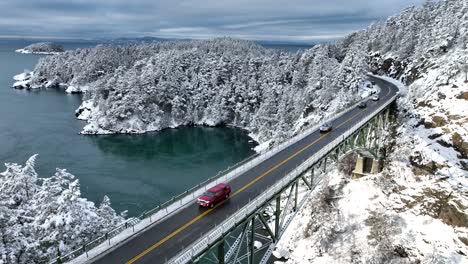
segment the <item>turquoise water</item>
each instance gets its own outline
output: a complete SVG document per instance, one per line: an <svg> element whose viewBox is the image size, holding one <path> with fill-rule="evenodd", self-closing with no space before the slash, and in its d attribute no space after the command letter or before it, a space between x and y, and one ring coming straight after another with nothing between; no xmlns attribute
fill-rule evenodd
<svg viewBox="0 0 468 264"><path fill-rule="evenodd" d="M19 41L15 42L0 40L0 163L14 162L23 164L31 155L39 153L36 168L41 177L53 175L56 167L65 168L80 180L82 195L92 201L99 203L105 194L109 196L113 206L117 211L128 210L130 215L137 215L176 195L214 175L219 171L253 154L253 144L244 131L230 128L188 128L170 129L155 133L140 135L83 136L78 134L84 123L74 118L74 111L80 105L81 99L80 95L70 95L56 89L33 91L17 90L10 88L13 82L12 76L26 69L32 70L40 56L17 54L12 51L18 48L22 48L26 43ZM74 48L91 44L68 43L64 46ZM5 169L0 165L0 172Z"/></svg>

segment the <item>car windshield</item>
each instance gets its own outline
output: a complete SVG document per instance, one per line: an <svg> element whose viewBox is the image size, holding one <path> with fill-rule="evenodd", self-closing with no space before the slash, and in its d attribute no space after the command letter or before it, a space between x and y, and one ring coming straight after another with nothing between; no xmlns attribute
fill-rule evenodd
<svg viewBox="0 0 468 264"><path fill-rule="evenodd" d="M208 191L204 193L204 196L210 197L214 197L215 195L215 194L209 191Z"/></svg>

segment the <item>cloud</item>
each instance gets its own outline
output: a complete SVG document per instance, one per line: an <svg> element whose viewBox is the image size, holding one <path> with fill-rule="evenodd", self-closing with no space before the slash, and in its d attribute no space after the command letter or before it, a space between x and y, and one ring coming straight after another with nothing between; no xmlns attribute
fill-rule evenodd
<svg viewBox="0 0 468 264"><path fill-rule="evenodd" d="M396 13L408 5L419 5L424 0L395 0L379 1L357 0L236 0L181 0L177 1L167 0L105 0L101 1L89 0L2 0L0 4L0 36L17 36L21 37L38 36L50 36L68 38L104 38L149 36L179 38L207 38L219 36L228 36L260 40L305 41L307 42L340 37L352 31L364 28L371 23Z"/></svg>

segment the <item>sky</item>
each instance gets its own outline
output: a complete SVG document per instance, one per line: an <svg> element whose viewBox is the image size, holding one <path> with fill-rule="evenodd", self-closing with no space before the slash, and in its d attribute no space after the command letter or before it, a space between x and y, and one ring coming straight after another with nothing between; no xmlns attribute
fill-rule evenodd
<svg viewBox="0 0 468 264"><path fill-rule="evenodd" d="M225 36L253 40L312 43L339 38L353 31L365 28L373 22L382 20L397 13L406 7L421 4L424 0L228 0L55 0L0 0L0 38L20 37L25 38L93 39L150 36L154 37L204 39Z"/></svg>

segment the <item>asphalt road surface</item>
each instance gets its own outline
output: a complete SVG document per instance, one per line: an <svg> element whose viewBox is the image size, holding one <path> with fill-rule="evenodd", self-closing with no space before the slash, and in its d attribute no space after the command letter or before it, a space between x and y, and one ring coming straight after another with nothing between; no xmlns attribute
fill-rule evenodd
<svg viewBox="0 0 468 264"><path fill-rule="evenodd" d="M381 88L379 101L368 100L366 109L354 108L332 122L333 128L331 132L321 134L316 130L303 139L259 164L230 182L232 189L231 198L225 202L219 204L212 209L201 209L195 203L179 211L160 222L156 223L150 228L135 237L130 238L118 247L111 249L91 262L96 263L114 264L119 263L164 263L180 252L182 248L186 248L217 225L234 214L238 209L243 207L288 173L326 145L341 135L347 130L368 115L385 102L389 100L399 90L393 84L371 77Z"/></svg>

